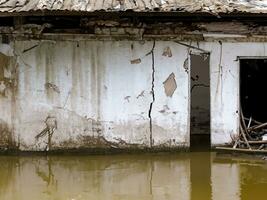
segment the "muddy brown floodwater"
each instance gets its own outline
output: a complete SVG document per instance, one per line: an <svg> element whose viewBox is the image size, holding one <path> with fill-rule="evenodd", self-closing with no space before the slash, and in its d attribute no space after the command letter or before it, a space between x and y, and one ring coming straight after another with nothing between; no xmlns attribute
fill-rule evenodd
<svg viewBox="0 0 267 200"><path fill-rule="evenodd" d="M259 159L246 158L237 156L233 157L211 153L184 153L180 154L144 155L120 155L98 156L52 156L48 157L36 156L24 156L20 157L8 156L0 156L0 200L102 200L188 200L192 199L197 200L206 200L210 199L219 200L237 200L242 199L246 200L263 199L267 199L267 161Z"/></svg>

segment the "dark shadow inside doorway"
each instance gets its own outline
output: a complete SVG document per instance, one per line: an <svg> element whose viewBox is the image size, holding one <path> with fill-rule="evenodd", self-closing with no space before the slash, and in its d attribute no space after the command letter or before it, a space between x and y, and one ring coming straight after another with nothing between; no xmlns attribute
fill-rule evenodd
<svg viewBox="0 0 267 200"><path fill-rule="evenodd" d="M209 151L211 146L210 139L210 86L209 63L209 55L204 54L202 55L191 55L191 61L190 59L191 67L191 102L190 125L190 151Z"/></svg>

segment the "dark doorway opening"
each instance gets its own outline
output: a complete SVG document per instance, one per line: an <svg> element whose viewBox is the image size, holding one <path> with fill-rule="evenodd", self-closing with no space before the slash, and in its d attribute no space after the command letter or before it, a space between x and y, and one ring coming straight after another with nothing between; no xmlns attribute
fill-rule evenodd
<svg viewBox="0 0 267 200"><path fill-rule="evenodd" d="M247 118L251 117L255 120L262 122L267 122L267 96L265 90L265 86L267 82L267 59L240 59L240 98L243 115Z"/></svg>
<svg viewBox="0 0 267 200"><path fill-rule="evenodd" d="M190 151L206 151L210 150L210 145L211 147L210 140L210 86L209 63L209 55L205 54L201 55L190 55L191 71L191 102L190 125Z"/></svg>

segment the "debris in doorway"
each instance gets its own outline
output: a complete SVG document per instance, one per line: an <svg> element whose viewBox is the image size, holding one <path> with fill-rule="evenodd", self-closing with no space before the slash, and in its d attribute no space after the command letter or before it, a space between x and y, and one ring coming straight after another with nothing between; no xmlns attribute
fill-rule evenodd
<svg viewBox="0 0 267 200"><path fill-rule="evenodd" d="M240 112L240 132L238 136L234 138L235 137L232 138L233 142L233 149L247 149L252 151L257 150L267 150L267 122L263 123L256 120L251 117L249 118L244 117L243 114L242 109Z"/></svg>

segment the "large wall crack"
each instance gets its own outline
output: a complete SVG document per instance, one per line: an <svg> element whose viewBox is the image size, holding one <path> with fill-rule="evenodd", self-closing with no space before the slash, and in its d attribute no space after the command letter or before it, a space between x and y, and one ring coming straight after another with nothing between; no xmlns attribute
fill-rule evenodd
<svg viewBox="0 0 267 200"><path fill-rule="evenodd" d="M152 114L153 105L155 101L155 93L154 89L155 85L155 58L154 51L155 45L155 41L154 39L153 45L151 51L146 54L146 56L151 55L152 63L152 79L151 86L152 102L150 104L148 115L150 122L149 120L150 124L150 147L154 146L153 145L153 136L152 123L152 119L151 112Z"/></svg>

